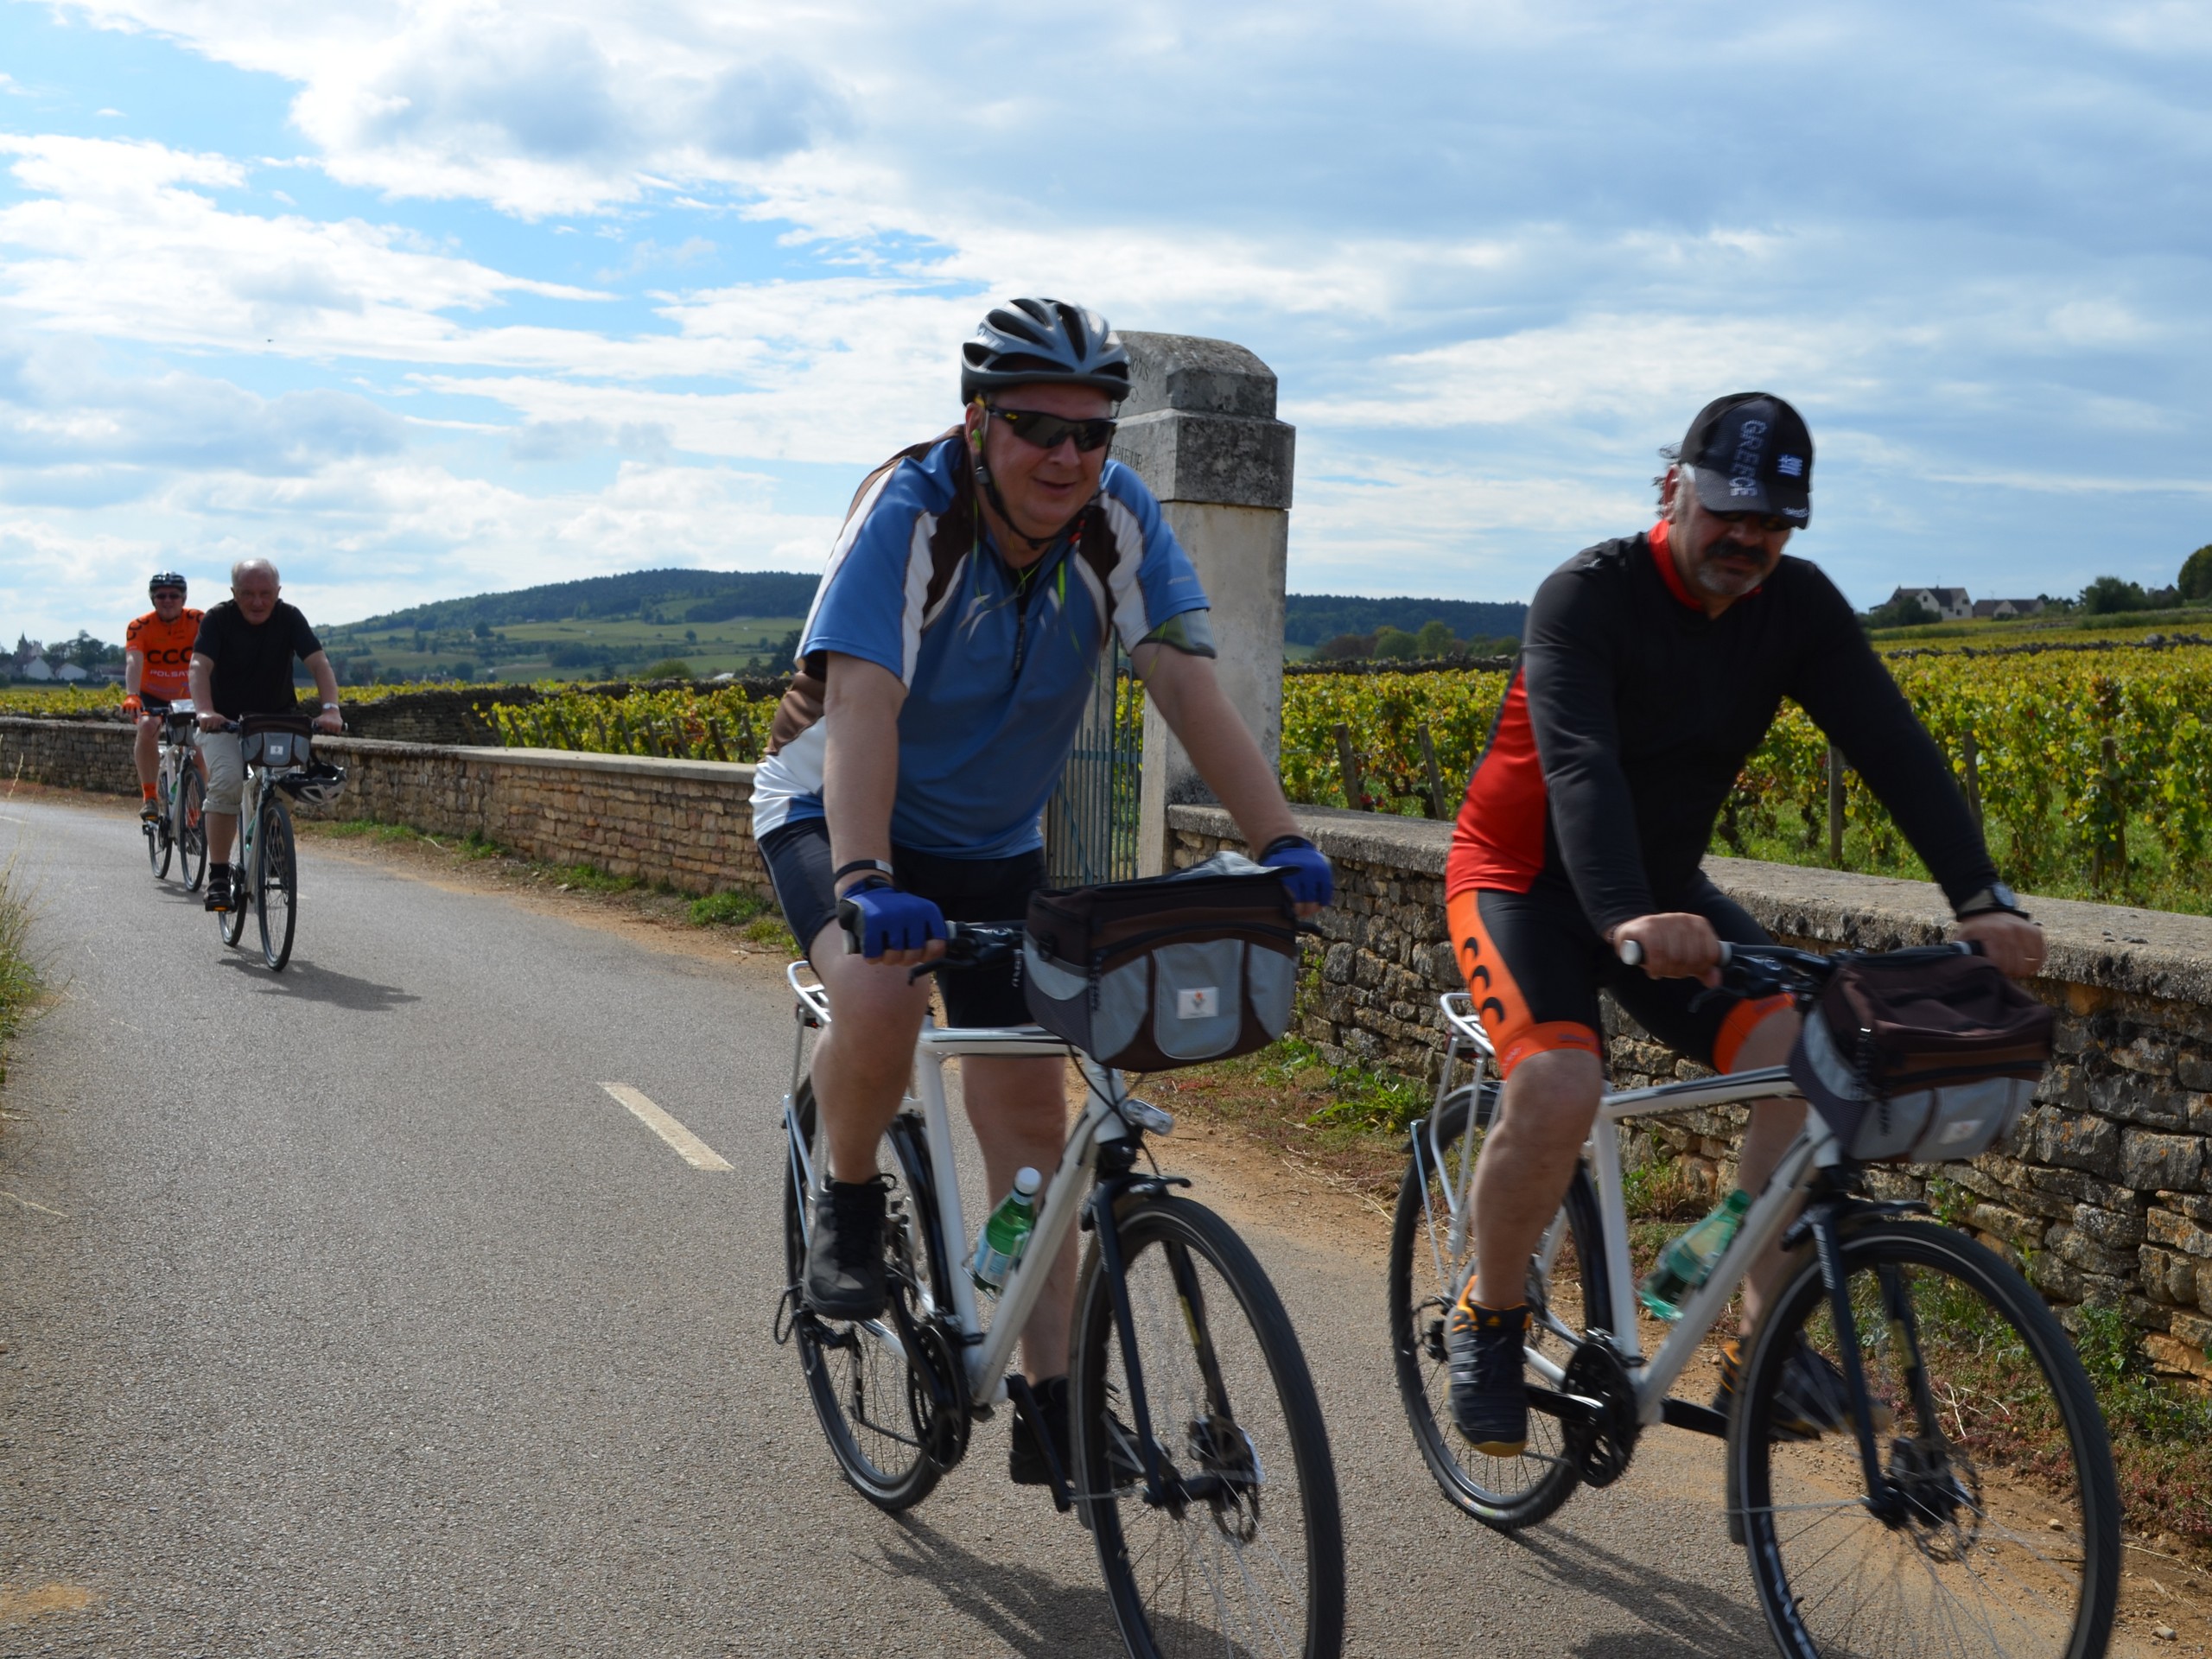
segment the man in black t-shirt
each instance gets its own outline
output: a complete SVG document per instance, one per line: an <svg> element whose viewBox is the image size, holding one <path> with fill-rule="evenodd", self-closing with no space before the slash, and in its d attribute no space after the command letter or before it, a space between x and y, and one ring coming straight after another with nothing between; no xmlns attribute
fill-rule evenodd
<svg viewBox="0 0 2212 1659"><path fill-rule="evenodd" d="M321 694L321 710L314 721L315 729L333 734L342 729L336 675L302 613L281 600L279 573L267 560L251 559L232 569L232 599L210 608L200 623L190 664L191 687L202 730L200 747L208 774L206 813L209 861L205 906L208 911L226 911L232 904L229 855L235 836L244 774L237 721L248 715L290 713L297 708L291 669L295 658L305 663Z"/></svg>

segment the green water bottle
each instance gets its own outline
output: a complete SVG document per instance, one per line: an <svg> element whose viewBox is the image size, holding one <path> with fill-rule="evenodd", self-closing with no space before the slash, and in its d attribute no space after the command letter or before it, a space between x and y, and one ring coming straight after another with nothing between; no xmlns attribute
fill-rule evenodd
<svg viewBox="0 0 2212 1659"><path fill-rule="evenodd" d="M1683 1304L1704 1283L1735 1236L1751 1203L1751 1195L1739 1187L1730 1193L1721 1205L1666 1247L1655 1267L1639 1286L1639 1300L1656 1317L1671 1322L1680 1319Z"/></svg>
<svg viewBox="0 0 2212 1659"><path fill-rule="evenodd" d="M971 1262L971 1279L979 1290L997 1293L1021 1256L1035 1223L1037 1194L1042 1179L1036 1168L1023 1166L1015 1173L1013 1189L994 1211L982 1229Z"/></svg>

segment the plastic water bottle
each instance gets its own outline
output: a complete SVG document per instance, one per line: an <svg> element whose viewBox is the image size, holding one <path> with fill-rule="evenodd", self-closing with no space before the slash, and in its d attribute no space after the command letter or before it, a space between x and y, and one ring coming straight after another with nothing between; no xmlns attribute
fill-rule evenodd
<svg viewBox="0 0 2212 1659"><path fill-rule="evenodd" d="M1034 1225L1041 1176L1034 1167L1024 1166L1016 1171L1012 1190L991 1213L980 1235L971 1262L971 1277L978 1289L996 1293L1020 1258Z"/></svg>
<svg viewBox="0 0 2212 1659"><path fill-rule="evenodd" d="M1681 1319L1682 1304L1705 1282L1736 1235L1752 1201L1751 1195L1740 1188L1732 1191L1722 1204L1687 1232L1671 1242L1661 1254L1658 1262L1639 1287L1639 1298L1643 1306L1658 1318L1671 1322Z"/></svg>

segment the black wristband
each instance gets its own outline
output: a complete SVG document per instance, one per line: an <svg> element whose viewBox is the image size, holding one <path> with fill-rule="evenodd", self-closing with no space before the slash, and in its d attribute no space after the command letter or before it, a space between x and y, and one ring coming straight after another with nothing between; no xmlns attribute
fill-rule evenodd
<svg viewBox="0 0 2212 1659"><path fill-rule="evenodd" d="M1310 840L1300 835L1286 835L1276 838L1262 849L1258 861L1263 864L1268 863L1278 851L1286 847L1299 847L1312 850L1318 850Z"/></svg>
<svg viewBox="0 0 2212 1659"><path fill-rule="evenodd" d="M847 876L862 870L874 871L887 880L894 879L895 873L889 863L875 858L862 858L849 861L832 872L832 886Z"/></svg>

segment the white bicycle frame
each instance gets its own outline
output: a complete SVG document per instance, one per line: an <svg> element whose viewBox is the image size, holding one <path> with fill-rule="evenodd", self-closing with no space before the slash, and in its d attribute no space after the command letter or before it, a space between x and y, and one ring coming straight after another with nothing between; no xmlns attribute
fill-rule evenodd
<svg viewBox="0 0 2212 1659"><path fill-rule="evenodd" d="M945 1313L959 1334L972 1406L987 1408L1006 1399L1006 1377L1016 1342L1042 1291L1045 1280L1081 1212L1102 1142L1128 1138L1137 1129L1160 1135L1173 1131L1173 1115L1128 1095L1118 1075L1038 1027L948 1028L925 1018L916 1047L913 1093L900 1109L918 1109L934 1178L934 1197L940 1237L945 1247L952 1306L944 1309L928 1280L925 1244L916 1239L918 1314ZM971 1243L963 1214L943 1071L944 1061L960 1057L1074 1058L1088 1084L1087 1101L1043 1194L1032 1234L996 1299L997 1311L986 1329L967 1263ZM802 1208L803 1225L811 1236L813 1204L823 1190L805 1141L797 1131L795 1101L805 1048L803 1030L784 1110L787 1136L809 1203ZM827 996L803 960L786 969L790 987L821 1028L830 1023ZM861 1322L869 1334L904 1355L896 1329L887 1319Z"/></svg>
<svg viewBox="0 0 2212 1659"><path fill-rule="evenodd" d="M1631 1118L1772 1097L1802 1097L1784 1066L1604 1095L1586 1151L1595 1185L1611 1304L1605 1325L1634 1380L1639 1419L1646 1427L1660 1422L1669 1391L1721 1314L1751 1262L1784 1231L1797 1210L1801 1186L1811 1169L1839 1162L1839 1144L1815 1112L1808 1112L1806 1127L1791 1143L1710 1275L1689 1300L1655 1356L1642 1353L1636 1283L1631 1275L1618 1127ZM1466 1082L1478 1090L1495 1053L1467 994L1452 993L1439 998L1450 1036L1432 1112L1416 1131L1425 1137L1427 1162L1443 1174L1448 1210L1446 1237L1452 1261L1466 1247L1476 1158L1468 1153L1473 1135L1462 1135L1455 1168L1441 1154L1435 1138L1437 1120L1463 1058L1471 1069ZM1547 1276L1562 1243L1564 1213L1552 1223L1540 1249ZM1527 1360L1555 1389L1563 1382L1564 1368L1532 1347ZM1547 1312L1552 1329L1571 1343L1580 1336ZM1450 1271L1441 1254L1436 1258L1440 1280Z"/></svg>

